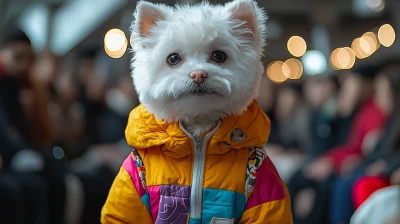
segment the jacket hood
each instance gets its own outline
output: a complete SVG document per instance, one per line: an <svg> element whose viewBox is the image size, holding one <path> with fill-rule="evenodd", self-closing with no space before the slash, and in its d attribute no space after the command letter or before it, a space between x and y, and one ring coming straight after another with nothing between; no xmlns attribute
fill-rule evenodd
<svg viewBox="0 0 400 224"><path fill-rule="evenodd" d="M138 150L145 150L151 147L157 146L161 146L161 150L168 155L177 158L182 158L192 153L192 140L180 127L179 122L171 123L167 123L166 121L157 119L154 115L149 113L143 105L140 105L131 111L125 133L128 144ZM207 154L223 154L232 149L238 149L257 146L262 146L267 142L270 131L270 120L258 106L255 100L241 115L233 115L223 119L220 126L213 136L210 138L207 149Z"/></svg>

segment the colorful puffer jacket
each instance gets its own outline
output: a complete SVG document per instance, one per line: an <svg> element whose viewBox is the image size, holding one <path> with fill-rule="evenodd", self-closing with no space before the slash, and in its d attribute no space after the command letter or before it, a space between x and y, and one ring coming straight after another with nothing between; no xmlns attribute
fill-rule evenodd
<svg viewBox="0 0 400 224"><path fill-rule="evenodd" d="M126 132L127 141L134 149L124 162L113 184L106 202L102 210L101 220L102 224L127 223L148 224L152 223L185 224L219 224L244 223L287 224L292 223L290 200L286 187L262 147L266 143L270 130L270 121L255 102L240 116L232 116L220 121L215 129L197 139L188 134L179 123L169 124L156 118L146 110L144 106L139 106L131 112Z"/></svg>

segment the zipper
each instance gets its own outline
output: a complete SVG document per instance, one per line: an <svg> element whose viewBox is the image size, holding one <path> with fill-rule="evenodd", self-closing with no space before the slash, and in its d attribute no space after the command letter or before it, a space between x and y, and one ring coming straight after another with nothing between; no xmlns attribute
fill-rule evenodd
<svg viewBox="0 0 400 224"><path fill-rule="evenodd" d="M190 217L196 219L201 219L202 201L202 185L204 174L205 158L207 142L210 137L214 135L221 125L221 121L218 121L218 123L214 130L207 134L202 138L195 138L183 128L181 124L180 125L181 129L185 132L185 134L189 136L193 142L194 146L194 162L192 180L191 192L190 203Z"/></svg>

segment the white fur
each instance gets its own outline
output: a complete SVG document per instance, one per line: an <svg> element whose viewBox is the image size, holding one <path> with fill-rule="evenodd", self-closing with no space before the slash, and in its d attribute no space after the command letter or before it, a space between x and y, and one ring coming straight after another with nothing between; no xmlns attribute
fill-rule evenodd
<svg viewBox="0 0 400 224"><path fill-rule="evenodd" d="M196 135L210 128L218 120L232 114L241 114L257 96L259 86L264 69L261 59L265 42L266 29L265 24L266 16L253 0L236 0L224 5L212 5L206 2L194 6L184 5L177 5L173 7L141 1L138 4L132 28L134 57L132 62L133 78L141 103L159 119L163 119L169 122L182 121L186 128ZM209 74L201 89L210 90L217 93L198 96L188 93L196 87L189 75L192 71L200 69L205 71ZM228 59L222 64L211 63L209 59L211 53L216 50L220 50L226 53ZM177 67L173 68L166 64L166 58L172 53L178 53L184 61ZM151 28L148 33L140 24L152 24ZM247 22L253 23L252 29L246 26ZM250 21L239 20L241 18L250 18ZM234 19L235 15L239 15L239 19Z"/></svg>

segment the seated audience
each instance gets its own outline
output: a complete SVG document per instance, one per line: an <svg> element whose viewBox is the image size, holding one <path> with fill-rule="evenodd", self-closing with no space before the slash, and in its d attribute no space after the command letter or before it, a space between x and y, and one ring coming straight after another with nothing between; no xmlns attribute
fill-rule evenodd
<svg viewBox="0 0 400 224"><path fill-rule="evenodd" d="M274 131L277 135L277 141L273 142L268 142L265 148L269 156L275 163L275 165L282 179L287 181L300 165L301 159L309 148L310 146L309 132L304 131L304 127L307 127L309 122L309 112L302 98L302 91L300 83L289 83L287 84L283 84L278 88L275 106L273 113L273 120L276 124Z"/></svg>
<svg viewBox="0 0 400 224"><path fill-rule="evenodd" d="M294 175L290 181L288 186L292 199L292 205L294 213L294 218L296 223L327 223L329 189L331 178L334 173L341 175L343 174L359 161L362 154L362 143L365 137L370 133L382 127L385 123L387 118L377 105L373 98L374 89L373 80L378 69L375 67L367 67L353 73L350 73L348 77L353 83L349 89L342 86L341 90L348 91L345 105L349 105L350 108L357 109L353 120L351 126L349 137L345 144L332 149L310 162ZM337 105L341 105L340 99ZM346 114L351 115L352 111ZM371 121L371 117L376 118Z"/></svg>
<svg viewBox="0 0 400 224"><path fill-rule="evenodd" d="M388 118L384 127L368 134L365 138L362 144L362 159L358 162L354 161L353 167L349 168L335 178L333 185L330 199L331 203L331 214L330 219L331 223L347 223L354 211L360 204L364 200L375 190L389 185L388 178L400 164L398 152L400 145L396 145L400 136L399 123L400 117L399 111L400 89L400 83L397 77L397 70L391 67L387 67L380 71L375 81L375 88L374 101L381 112ZM355 181L364 175L383 175L387 178L379 177L369 177L359 181L356 185L354 193L351 192ZM371 122L375 121L379 118L370 115ZM354 199L353 203L349 203L352 199L352 194Z"/></svg>
<svg viewBox="0 0 400 224"><path fill-rule="evenodd" d="M21 98L22 89L27 82L29 73L33 62L33 54L30 39L21 31L16 29L8 32L2 38L0 45L0 65L1 63L0 79L0 155L2 162L0 170L1 194L7 196L1 198L1 206L12 206L7 209L1 211L3 216L8 223L33 223L44 224L60 220L49 220L50 209L56 213L48 203L47 199L50 195L48 193L49 185L44 174L45 170L46 162L42 153L31 149L33 139L31 134L33 130L32 125L26 116ZM15 211L9 211L15 207L19 208ZM57 194L62 194L62 192L57 192Z"/></svg>

